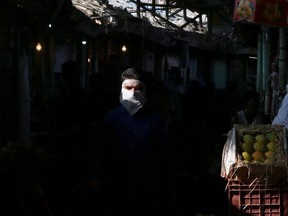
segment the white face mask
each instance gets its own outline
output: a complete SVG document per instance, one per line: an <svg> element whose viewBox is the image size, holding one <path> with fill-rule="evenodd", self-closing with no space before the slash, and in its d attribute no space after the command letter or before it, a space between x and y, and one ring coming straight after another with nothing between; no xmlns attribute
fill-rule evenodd
<svg viewBox="0 0 288 216"><path fill-rule="evenodd" d="M130 115L134 115L146 102L146 90L145 86L141 81L132 79L127 79L122 82L122 87L120 97L120 102L126 109L130 114Z"/></svg>

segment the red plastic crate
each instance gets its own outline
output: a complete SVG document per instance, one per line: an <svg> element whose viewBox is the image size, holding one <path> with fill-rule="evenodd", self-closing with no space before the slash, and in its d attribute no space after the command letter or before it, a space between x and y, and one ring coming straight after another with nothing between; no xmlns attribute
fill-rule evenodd
<svg viewBox="0 0 288 216"><path fill-rule="evenodd" d="M250 184L246 184L240 181L236 180L232 180L228 182L227 191L228 189L229 209L229 216L238 216L243 215L248 216L288 216L287 200L288 189L288 185L269 185L256 183Z"/></svg>

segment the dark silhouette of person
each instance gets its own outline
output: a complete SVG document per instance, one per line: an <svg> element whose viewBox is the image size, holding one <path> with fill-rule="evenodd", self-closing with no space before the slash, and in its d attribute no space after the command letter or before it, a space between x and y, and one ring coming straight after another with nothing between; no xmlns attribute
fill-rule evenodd
<svg viewBox="0 0 288 216"><path fill-rule="evenodd" d="M189 86L185 95L182 100L182 135L183 140L190 140L190 142L186 142L182 143L183 147L183 155L182 153L184 167L182 168L187 172L193 173L196 176L200 175L204 171L205 167L205 163L198 164L196 157L191 157L191 155L200 154L205 158L206 152L207 143L208 135L207 131L210 121L211 123L210 113L212 112L212 108L210 105L210 98L204 96L206 96L203 88L198 80L190 80Z"/></svg>
<svg viewBox="0 0 288 216"><path fill-rule="evenodd" d="M233 125L235 124L248 125L271 124L271 117L261 111L259 106L260 104L260 96L258 92L253 90L249 90L244 93L243 98L243 109L238 111L237 112L237 113L232 116L231 121L231 127L235 126Z"/></svg>
<svg viewBox="0 0 288 216"><path fill-rule="evenodd" d="M80 84L80 74L79 67L76 61L69 60L63 63L61 68L62 72L62 86L59 93L56 97L53 109L54 119L53 117L54 122L54 126L57 131L62 132L72 129L71 127L75 126L81 122L84 118L85 112L84 113L86 102L86 92L84 88Z"/></svg>
<svg viewBox="0 0 288 216"><path fill-rule="evenodd" d="M86 90L80 85L80 73L77 61L70 60L62 63L62 85L51 106L50 126L51 144L50 149L55 159L54 179L51 176L51 186L53 183L55 188L51 189L52 196L51 201L54 208L61 212L69 212L73 215L79 215L81 200L79 197L88 175L88 158L90 142L93 142L93 129L89 123L89 118L87 110L87 95ZM71 205L74 201L75 205ZM58 194L57 197L53 195Z"/></svg>
<svg viewBox="0 0 288 216"><path fill-rule="evenodd" d="M125 70L121 75L121 81L120 104L107 113L104 117L101 122L102 147L100 151L101 155L99 177L102 188L108 199L106 199L110 215L117 215L124 214L130 216L134 215L143 216L163 215L163 209L164 201L171 192L173 183L172 179L171 166L170 147L167 132L165 129L165 124L161 116L158 112L154 112L150 105L151 85L153 78L150 73L144 72L137 68L132 67Z"/></svg>
<svg viewBox="0 0 288 216"><path fill-rule="evenodd" d="M112 82L110 85L109 80L109 78L107 77L102 73L92 73L90 77L90 90L88 93L88 103L89 121L93 122L97 122L109 111L118 103L114 102L116 101L114 92L112 92L111 88Z"/></svg>

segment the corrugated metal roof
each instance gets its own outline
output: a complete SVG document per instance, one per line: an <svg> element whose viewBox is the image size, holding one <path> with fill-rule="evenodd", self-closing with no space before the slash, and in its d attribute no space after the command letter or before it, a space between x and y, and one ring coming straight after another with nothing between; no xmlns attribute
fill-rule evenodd
<svg viewBox="0 0 288 216"><path fill-rule="evenodd" d="M186 31L183 29L168 28L169 25L162 20L158 19L157 23L168 27L155 27L149 18L146 17L138 18L132 15L128 10L133 9L126 6L124 7L112 7L108 1L99 0L7 0L8 3L28 11L32 11L35 13L42 14L52 21L60 20L64 23L68 16L69 19L74 21L73 27L92 37L95 37L100 34L113 32L128 32L158 43L167 46L174 46L177 42L181 41L188 44L191 47L198 47L204 49L208 49L219 50L223 49L230 52L234 52L234 50L238 50L244 44L238 44L235 42L235 38L231 38L231 32L214 33L214 34L206 32L201 34L193 32ZM180 6L185 7L193 8L196 2L185 2ZM201 6L201 11L206 6L211 4L205 0ZM112 0L118 2L127 2L127 0ZM201 1L197 1L197 7L198 6ZM225 1L219 0L221 4Z"/></svg>

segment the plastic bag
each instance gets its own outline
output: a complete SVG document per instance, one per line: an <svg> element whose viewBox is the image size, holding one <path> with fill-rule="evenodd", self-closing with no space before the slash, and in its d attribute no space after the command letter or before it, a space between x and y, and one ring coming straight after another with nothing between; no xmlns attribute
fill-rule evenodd
<svg viewBox="0 0 288 216"><path fill-rule="evenodd" d="M224 178L228 178L230 170L237 161L236 144L236 130L234 126L228 133L227 135L227 139L223 148L222 155L221 169L221 173L220 176Z"/></svg>
<svg viewBox="0 0 288 216"><path fill-rule="evenodd" d="M288 94L286 94L283 100L281 107L279 109L277 114L273 120L272 125L284 125L287 129L288 127Z"/></svg>

